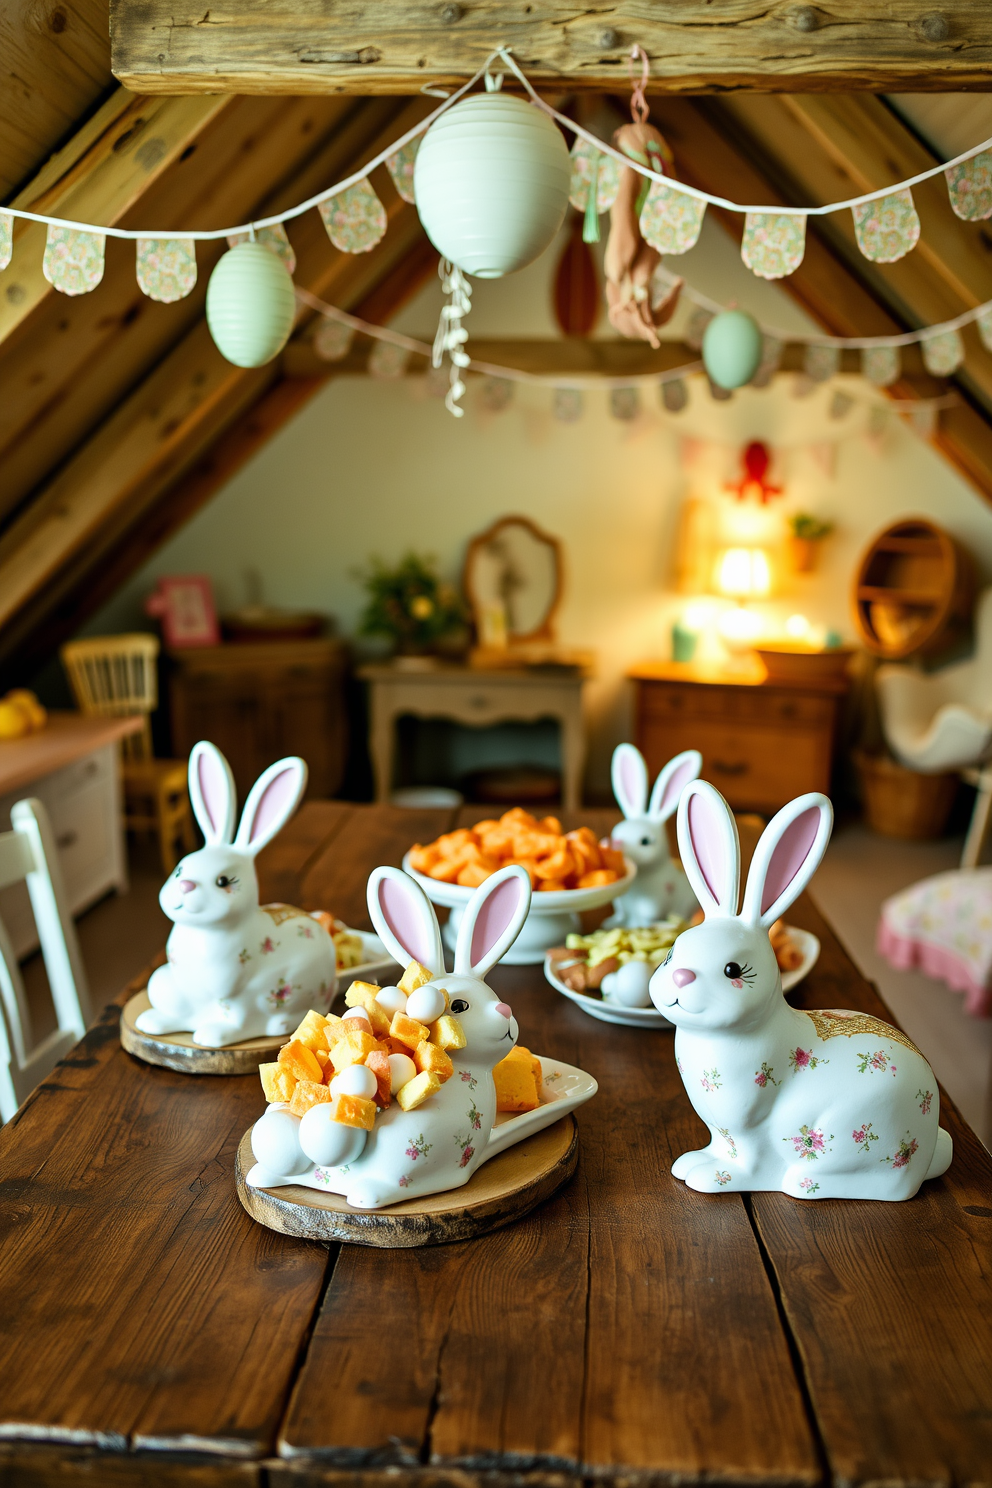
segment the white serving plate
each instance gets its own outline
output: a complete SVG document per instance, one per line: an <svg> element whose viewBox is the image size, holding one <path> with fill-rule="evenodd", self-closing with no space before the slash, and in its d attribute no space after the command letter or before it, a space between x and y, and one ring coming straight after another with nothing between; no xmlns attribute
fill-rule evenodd
<svg viewBox="0 0 992 1488"><path fill-rule="evenodd" d="M567 935L580 930L579 913L613 902L630 888L636 876L636 865L625 856L626 875L612 884L593 888L534 893L529 914L515 943L501 959L504 964L542 964L548 950L563 943ZM410 865L409 852L404 856L402 867L423 889L433 903L453 910L442 932L445 943L453 951L462 915L475 890L458 885L441 882L419 872Z"/></svg>
<svg viewBox="0 0 992 1488"><path fill-rule="evenodd" d="M375 933L353 930L342 922L334 921L337 927L359 937L362 943L363 958L360 965L348 968L339 968L337 972L337 990L345 990L353 980L364 980L373 974L377 974L395 964L379 937Z"/></svg>
<svg viewBox="0 0 992 1488"><path fill-rule="evenodd" d="M672 1022L653 1006L646 1008L628 1008L570 988L557 976L552 968L551 958L547 956L544 963L545 976L552 986L585 1012L601 1021L622 1026L661 1029L673 1028ZM788 993L802 981L816 962L820 953L820 942L814 934L793 926L787 926L790 937L804 955L801 965L782 975L783 992Z"/></svg>

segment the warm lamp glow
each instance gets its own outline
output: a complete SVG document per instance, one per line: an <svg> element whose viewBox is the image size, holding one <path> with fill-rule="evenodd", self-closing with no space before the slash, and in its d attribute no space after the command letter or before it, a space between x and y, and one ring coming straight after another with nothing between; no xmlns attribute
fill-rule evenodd
<svg viewBox="0 0 992 1488"><path fill-rule="evenodd" d="M771 574L767 551L760 547L733 547L725 549L718 562L716 585L719 592L730 597L749 598L767 596L771 588Z"/></svg>

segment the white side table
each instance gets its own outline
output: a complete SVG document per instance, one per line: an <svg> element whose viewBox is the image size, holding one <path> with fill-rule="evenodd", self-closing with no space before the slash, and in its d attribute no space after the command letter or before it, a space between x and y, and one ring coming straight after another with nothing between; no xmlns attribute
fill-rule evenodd
<svg viewBox="0 0 992 1488"><path fill-rule="evenodd" d="M423 718L448 718L477 728L507 721L532 721L551 717L559 723L561 744L562 803L564 810L577 810L581 802L581 784L586 745L582 711L583 676L576 671L544 672L529 670L483 670L447 665L423 671L407 671L388 664L373 664L360 669L359 675L370 684L370 742L377 801L388 801L392 788L398 717L407 714Z"/></svg>

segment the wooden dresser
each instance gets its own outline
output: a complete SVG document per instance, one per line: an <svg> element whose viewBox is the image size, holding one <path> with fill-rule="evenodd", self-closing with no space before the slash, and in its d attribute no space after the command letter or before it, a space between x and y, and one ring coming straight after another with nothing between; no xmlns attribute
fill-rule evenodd
<svg viewBox="0 0 992 1488"><path fill-rule="evenodd" d="M290 641L235 643L168 652L172 745L176 757L185 757L197 741L205 738L216 744L230 762L241 802L264 768L286 755L300 755L309 767L308 797L331 798L341 785L347 748L347 723L344 700L345 648L332 638Z"/></svg>
<svg viewBox="0 0 992 1488"><path fill-rule="evenodd" d="M735 809L772 813L797 795L813 790L829 792L832 759L840 705L849 684L832 678L814 682L768 682L763 666L719 670L689 664L646 662L627 672L636 689L635 741L645 757L653 777L669 758L683 750L696 747L703 755L703 777L713 783Z"/></svg>

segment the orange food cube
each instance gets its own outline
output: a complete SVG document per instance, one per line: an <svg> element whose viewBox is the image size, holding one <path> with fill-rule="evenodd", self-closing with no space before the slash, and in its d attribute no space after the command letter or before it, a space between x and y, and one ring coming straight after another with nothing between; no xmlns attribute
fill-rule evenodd
<svg viewBox="0 0 992 1488"><path fill-rule="evenodd" d="M409 1111L416 1108L438 1091L442 1083L436 1074L429 1071L422 1071L400 1088L395 1097L403 1110Z"/></svg>
<svg viewBox="0 0 992 1488"><path fill-rule="evenodd" d="M575 858L580 876L586 872L598 869L603 865L600 850L593 833L587 828L581 828L574 832L568 834L566 839Z"/></svg>
<svg viewBox="0 0 992 1488"><path fill-rule="evenodd" d="M367 1015L373 1034L380 1038L389 1032L389 1015L377 1000L377 995L380 989L374 984L356 981L352 983L345 995L345 1002L349 1008L360 1007Z"/></svg>
<svg viewBox="0 0 992 1488"><path fill-rule="evenodd" d="M573 865L571 855L568 850L559 848L558 850L539 860L535 866L535 872L539 880L544 879L565 879L572 870Z"/></svg>
<svg viewBox="0 0 992 1488"><path fill-rule="evenodd" d="M429 870L429 876L440 882L454 883L461 868L460 858L444 858L437 861Z"/></svg>
<svg viewBox="0 0 992 1488"><path fill-rule="evenodd" d="M418 1070L422 1072L427 1071L435 1074L442 1083L450 1079L454 1072L453 1064L448 1054L436 1044L425 1040L416 1047L413 1057Z"/></svg>
<svg viewBox="0 0 992 1488"><path fill-rule="evenodd" d="M407 965L397 985L399 990L408 996L412 992L432 981L432 973L418 961L414 960Z"/></svg>
<svg viewBox="0 0 992 1488"><path fill-rule="evenodd" d="M566 882L561 879L546 879L538 881L536 887L539 892L554 892L561 891L567 888Z"/></svg>
<svg viewBox="0 0 992 1488"><path fill-rule="evenodd" d="M443 1014L430 1027L430 1040L442 1050L461 1049L466 1047L467 1040L461 1024L453 1015ZM396 1052L405 1052L405 1050L400 1050Z"/></svg>
<svg viewBox="0 0 992 1488"><path fill-rule="evenodd" d="M524 1046L516 1045L506 1058L513 1062L517 1062L531 1069L534 1075L538 1091L540 1092L543 1086L543 1072L540 1059Z"/></svg>
<svg viewBox="0 0 992 1488"><path fill-rule="evenodd" d="M328 1071L333 1076L333 1069L329 1050L317 1050L313 1051L317 1060L321 1067L323 1077L326 1081L328 1077Z"/></svg>
<svg viewBox="0 0 992 1488"><path fill-rule="evenodd" d="M371 1131L374 1125L377 1108L375 1100L347 1094L341 1094L332 1098L330 1109L332 1119L342 1124Z"/></svg>
<svg viewBox="0 0 992 1488"><path fill-rule="evenodd" d="M349 1031L336 1042L331 1050L331 1060L335 1074L353 1064L361 1064L374 1049L375 1041L372 1035L362 1030Z"/></svg>
<svg viewBox="0 0 992 1488"><path fill-rule="evenodd" d="M313 1106L322 1102L329 1102L332 1098L331 1093L327 1085L309 1080L302 1080L297 1083L290 1102L290 1111L295 1115L301 1117Z"/></svg>
<svg viewBox="0 0 992 1488"><path fill-rule="evenodd" d="M290 1102L296 1085L296 1079L285 1066L277 1062L272 1062L259 1065L259 1072L266 1102Z"/></svg>
<svg viewBox="0 0 992 1488"><path fill-rule="evenodd" d="M291 1036L294 1040L302 1043L313 1052L320 1050L326 1051L328 1047L325 1033L326 1025L324 1015L311 1009Z"/></svg>
<svg viewBox="0 0 992 1488"><path fill-rule="evenodd" d="M514 1059L511 1055L499 1062L493 1069L493 1077L496 1089L498 1112L522 1112L535 1109L540 1103L536 1078L531 1064L520 1059Z"/></svg>
<svg viewBox="0 0 992 1488"><path fill-rule="evenodd" d="M310 912L310 916L326 930L329 935L333 936L337 929L337 924L334 915L324 910L319 910Z"/></svg>
<svg viewBox="0 0 992 1488"><path fill-rule="evenodd" d="M486 881L491 874L496 871L496 865L490 858L485 861L493 866L485 866L483 862L468 864L459 871L456 877L456 883L463 887L476 888Z"/></svg>
<svg viewBox="0 0 992 1488"><path fill-rule="evenodd" d="M321 1067L312 1050L298 1040L293 1039L279 1050L278 1061L295 1079L321 1081L322 1077Z"/></svg>
<svg viewBox="0 0 992 1488"><path fill-rule="evenodd" d="M437 860L437 851L433 845L425 846L416 843L409 851L410 866L417 872L428 875L430 869Z"/></svg>
<svg viewBox="0 0 992 1488"><path fill-rule="evenodd" d="M617 875L611 868L593 870L585 874L579 879L578 888L590 888L606 886L617 881Z"/></svg>
<svg viewBox="0 0 992 1488"><path fill-rule="evenodd" d="M618 877L623 877L626 871L624 860L622 852L606 844L602 844L600 850L603 868L613 869Z"/></svg>
<svg viewBox="0 0 992 1488"><path fill-rule="evenodd" d="M540 829L544 832L558 836L562 835L561 821L553 816L549 815L541 820L539 824Z"/></svg>
<svg viewBox="0 0 992 1488"><path fill-rule="evenodd" d="M428 1038L429 1034L428 1028L418 1020L408 1017L405 1013L397 1011L393 1016L390 1026L390 1035L406 1046L404 1052L409 1052L416 1049L417 1045Z"/></svg>
<svg viewBox="0 0 992 1488"><path fill-rule="evenodd" d="M388 1107L391 1100L391 1078L388 1054L379 1050L375 1050L366 1057L365 1066L373 1072L377 1081L378 1089L374 1098L377 1105L382 1108Z"/></svg>

